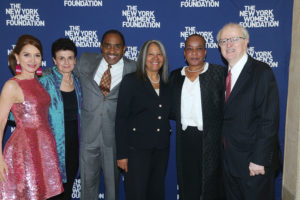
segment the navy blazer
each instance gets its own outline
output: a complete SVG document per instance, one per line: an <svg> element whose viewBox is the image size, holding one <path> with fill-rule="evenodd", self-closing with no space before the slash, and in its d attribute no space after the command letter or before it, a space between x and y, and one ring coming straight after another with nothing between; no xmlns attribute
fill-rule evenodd
<svg viewBox="0 0 300 200"><path fill-rule="evenodd" d="M266 64L256 60L249 56L248 59L235 84L232 90L228 100L225 104L224 111L223 128L222 132L225 142L223 154L224 158L225 169L229 171L233 175L239 177L249 176L249 163L252 162L259 165L265 166L266 169L273 169L278 166L278 136L279 110L279 98L277 84L271 68Z"/></svg>
<svg viewBox="0 0 300 200"><path fill-rule="evenodd" d="M168 85L160 81L159 96L155 91L148 77L145 82L137 78L136 73L131 73L124 77L120 86L116 117L116 135L117 159L128 158L128 154L129 148L140 149L149 149L156 148L161 149L169 147L169 137L171 131L169 121L169 116L171 105L171 94Z"/></svg>

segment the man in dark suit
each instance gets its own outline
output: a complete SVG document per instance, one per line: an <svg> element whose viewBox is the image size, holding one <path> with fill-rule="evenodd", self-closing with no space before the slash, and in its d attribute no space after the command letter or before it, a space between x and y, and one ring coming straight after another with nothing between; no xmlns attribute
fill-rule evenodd
<svg viewBox="0 0 300 200"><path fill-rule="evenodd" d="M81 135L80 158L81 188L81 200L98 200L101 169L103 171L105 187L105 200L117 200L119 173L116 163L115 130L115 116L120 83L123 76L136 70L136 66L135 62L123 57L126 49L124 38L122 34L116 30L109 30L103 35L101 43L101 49L102 55L97 53L83 53L77 61L75 69L75 73L79 76L82 88L83 96L83 102L81 116Z"/></svg>
<svg viewBox="0 0 300 200"><path fill-rule="evenodd" d="M274 199L274 182L275 172L278 162L278 139L279 101L277 84L271 68L265 63L258 61L247 55L247 48L249 40L249 35L246 29L238 24L231 23L224 26L218 33L217 38L222 55L228 61L228 74L226 80L226 85L224 115L222 132L223 138L223 162L224 184L227 200L269 200Z"/></svg>

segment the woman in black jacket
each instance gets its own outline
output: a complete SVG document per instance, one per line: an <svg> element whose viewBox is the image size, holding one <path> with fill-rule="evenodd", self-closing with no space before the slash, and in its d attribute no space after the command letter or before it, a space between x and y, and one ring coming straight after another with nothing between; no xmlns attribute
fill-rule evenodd
<svg viewBox="0 0 300 200"><path fill-rule="evenodd" d="M169 122L170 104L170 92L167 84L168 78L168 64L167 57L164 46L160 41L154 40L148 40L142 47L137 62L137 71L124 77L120 86L116 118L116 132L117 160L118 166L125 171L125 187L126 199L131 200L164 200L164 181L167 168L169 153L169 145L170 127Z"/></svg>
<svg viewBox="0 0 300 200"><path fill-rule="evenodd" d="M200 200L216 200L221 199L221 140L221 132L223 116L223 109L225 93L225 86L226 68L221 66L205 62L206 52L206 43L204 38L198 34L193 34L186 39L184 51L185 58L188 65L173 71L170 77L170 86L172 90L172 98L173 108L172 117L175 117L176 125L176 150L177 176L179 188L179 196L180 200Z"/></svg>

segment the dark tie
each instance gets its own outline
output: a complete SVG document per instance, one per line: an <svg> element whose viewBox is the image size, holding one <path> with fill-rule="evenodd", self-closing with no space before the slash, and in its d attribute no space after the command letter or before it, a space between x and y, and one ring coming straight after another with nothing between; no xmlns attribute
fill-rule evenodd
<svg viewBox="0 0 300 200"><path fill-rule="evenodd" d="M110 92L111 80L111 75L110 71L111 65L110 66L109 64L107 69L104 73L101 79L99 87L100 87L100 89L104 95L105 96Z"/></svg>
<svg viewBox="0 0 300 200"><path fill-rule="evenodd" d="M228 74L226 78L226 92L225 101L227 102L228 99L230 95L231 91L231 69L230 71L229 69Z"/></svg>

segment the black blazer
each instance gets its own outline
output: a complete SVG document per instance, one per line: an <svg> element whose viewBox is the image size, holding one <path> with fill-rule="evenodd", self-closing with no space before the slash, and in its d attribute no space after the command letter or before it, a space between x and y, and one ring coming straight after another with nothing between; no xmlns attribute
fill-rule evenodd
<svg viewBox="0 0 300 200"><path fill-rule="evenodd" d="M128 154L129 148L142 149L160 148L158 149L169 148L169 138L171 131L169 122L170 104L171 98L169 87L161 81L160 86L159 97L157 94L151 84L149 78L144 81L140 80L136 77L136 73L131 73L123 78L120 88L117 107L116 122L116 135L117 155L117 159L128 158Z"/></svg>
<svg viewBox="0 0 300 200"><path fill-rule="evenodd" d="M233 175L238 177L249 176L249 162L264 166L266 169L276 169L278 162L278 136L279 110L279 98L277 84L271 68L266 64L256 60L248 56L248 60L240 74L236 83L224 108L224 113L223 128L222 132L225 142L223 154L224 158L224 167Z"/></svg>

